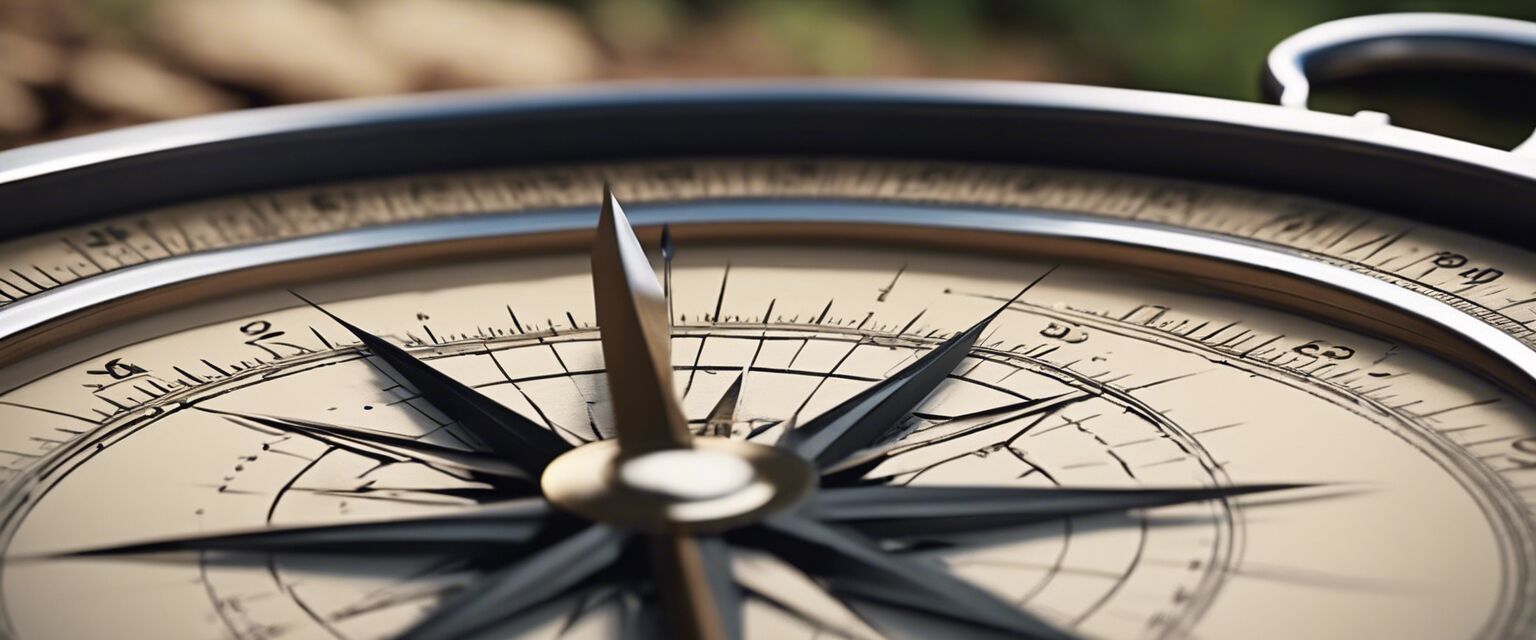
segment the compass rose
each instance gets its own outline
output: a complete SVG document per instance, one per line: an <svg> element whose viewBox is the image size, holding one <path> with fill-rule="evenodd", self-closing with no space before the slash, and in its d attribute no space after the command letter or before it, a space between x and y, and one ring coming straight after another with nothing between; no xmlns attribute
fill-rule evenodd
<svg viewBox="0 0 1536 640"><path fill-rule="evenodd" d="M978 323L948 338L920 358L827 411L799 423L792 418L774 445L717 437L739 398L740 379L728 388L700 435L690 427L673 386L668 301L617 199L606 188L591 257L596 309L617 437L574 446L559 435L412 356L408 351L321 308L470 437L470 449L436 445L355 427L266 415L222 413L261 425L406 453L431 467L493 487L478 506L444 514L212 533L72 551L63 556L99 556L181 552L232 553L318 553L384 557L433 551L475 556L487 570L399 636L415 640L477 637L508 632L551 600L604 587L630 588L648 604L632 625L642 637L741 638L743 603L748 594L800 612L853 637L888 636L893 630L868 626L868 610L898 611L957 637L1071 638L1074 634L954 575L939 564L901 553L923 536L985 533L1052 520L1209 500L1297 487L1293 485L1115 489L960 486L896 486L863 477L899 442L897 429L965 360L991 321L1014 306L1034 283ZM744 563L766 563L815 588L780 598L764 572L732 570ZM1051 409L1053 397L1037 399L1041 412ZM1028 413L1032 407L1012 405L1007 410Z"/></svg>

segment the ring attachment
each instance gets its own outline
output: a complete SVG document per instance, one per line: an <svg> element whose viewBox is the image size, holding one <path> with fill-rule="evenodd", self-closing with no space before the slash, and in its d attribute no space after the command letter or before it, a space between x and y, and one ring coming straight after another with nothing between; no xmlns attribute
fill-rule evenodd
<svg viewBox="0 0 1536 640"><path fill-rule="evenodd" d="M1266 62L1262 86L1265 101L1291 108L1308 109L1313 79L1341 79L1390 70L1452 69L1520 72L1536 76L1536 23L1495 17L1445 13L1400 13L1353 17L1319 24L1290 36L1271 49ZM1536 133L1510 151L1527 155L1536 155Z"/></svg>

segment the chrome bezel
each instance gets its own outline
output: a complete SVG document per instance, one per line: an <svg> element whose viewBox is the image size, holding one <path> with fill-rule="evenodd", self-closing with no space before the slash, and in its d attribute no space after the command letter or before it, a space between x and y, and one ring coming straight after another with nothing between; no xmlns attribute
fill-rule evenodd
<svg viewBox="0 0 1536 640"><path fill-rule="evenodd" d="M0 153L0 236L14 237L160 205L247 190L395 174L497 165L687 157L777 155L939 159L1072 166L1285 190L1390 211L1535 248L1536 159L1362 119L1190 96L1063 85L974 82L867 82L824 84L710 85L679 88L636 85L538 93L468 93L277 108L144 126ZM1274 274L1324 290L1336 291L1438 327L1502 363L1501 381L1536 398L1536 354L1526 344L1446 304L1381 280L1261 244L1150 225L1036 211L927 207L849 202L808 204L791 208L741 201L727 205L660 204L633 207L636 225L835 225L984 232L1157 251ZM373 228L177 257L88 278L0 308L0 342L136 295L266 265L492 237L586 232L596 212L557 210L506 214ZM1523 592L1510 603L1519 626L1532 618ZM521 136L561 147L508 149L506 143ZM405 151L438 136L422 153ZM1458 215L1465 207L1476 207L1480 216Z"/></svg>
<svg viewBox="0 0 1536 640"><path fill-rule="evenodd" d="M140 126L0 153L0 237L12 237L165 204L244 191L376 176L481 167L659 158L776 155L933 159L1070 166L1210 181L1303 193L1455 226L1536 249L1536 221L1526 212L1536 198L1536 159L1390 125L1373 118L1355 118L1266 105L1175 94L1059 84L970 81L839 81L821 82L622 84L532 92L478 91L276 107Z"/></svg>

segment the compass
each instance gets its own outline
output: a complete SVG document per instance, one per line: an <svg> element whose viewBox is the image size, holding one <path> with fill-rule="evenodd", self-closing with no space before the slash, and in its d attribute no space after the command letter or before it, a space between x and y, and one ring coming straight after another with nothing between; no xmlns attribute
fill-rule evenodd
<svg viewBox="0 0 1536 640"><path fill-rule="evenodd" d="M481 93L278 108L128 129L0 153L0 587L0 636L22 638L1184 638L1527 637L1536 632L1536 274L1536 164L1523 155L1392 127L1380 115L1338 116L1305 111L1307 76L1360 68L1337 61L1501 63L1536 39L1531 24L1463 16L1404 15L1351 19L1305 31L1275 49L1269 76L1284 107L1078 86L967 82L618 86L545 93Z"/></svg>

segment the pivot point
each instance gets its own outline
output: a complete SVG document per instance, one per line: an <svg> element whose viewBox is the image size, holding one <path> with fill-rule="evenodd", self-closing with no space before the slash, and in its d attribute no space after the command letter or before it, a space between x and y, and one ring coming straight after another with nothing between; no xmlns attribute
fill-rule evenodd
<svg viewBox="0 0 1536 640"><path fill-rule="evenodd" d="M740 491L755 479L756 473L751 464L741 457L721 451L702 449L673 449L644 454L618 463L617 475L621 482L631 488L682 501L694 501L721 497Z"/></svg>
<svg viewBox="0 0 1536 640"><path fill-rule="evenodd" d="M623 459L616 441L606 440L583 445L556 458L545 470L540 483L546 498L558 508L593 521L647 533L696 532L718 532L762 520L801 504L816 487L816 474L808 462L791 452L763 445L714 437L695 438L689 448L667 449Z"/></svg>

